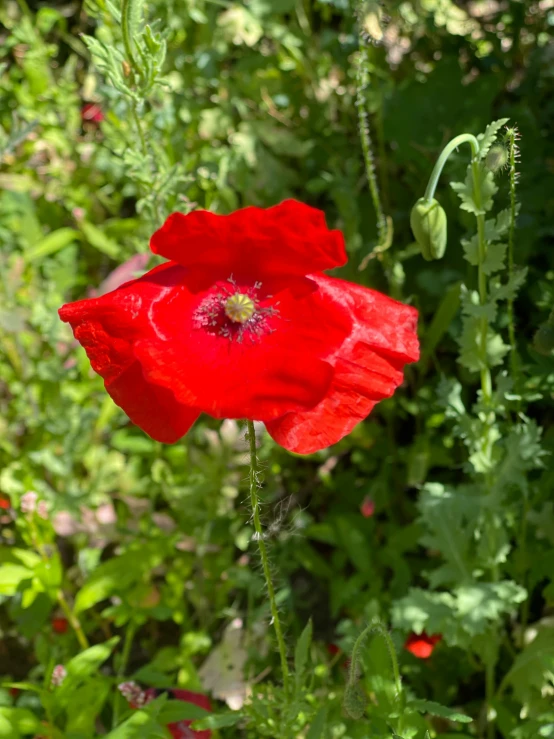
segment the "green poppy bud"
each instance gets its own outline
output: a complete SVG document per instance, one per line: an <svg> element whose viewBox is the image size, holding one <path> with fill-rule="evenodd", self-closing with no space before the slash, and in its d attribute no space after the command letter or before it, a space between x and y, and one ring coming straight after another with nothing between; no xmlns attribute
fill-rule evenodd
<svg viewBox="0 0 554 739"><path fill-rule="evenodd" d="M447 218L444 210L437 200L420 198L413 207L410 216L410 224L414 235L423 256L427 261L441 259L445 252L447 240Z"/></svg>
<svg viewBox="0 0 554 739"><path fill-rule="evenodd" d="M358 683L353 683L349 682L346 687L343 702L344 711L353 719L358 720L364 715L368 701L364 692Z"/></svg>

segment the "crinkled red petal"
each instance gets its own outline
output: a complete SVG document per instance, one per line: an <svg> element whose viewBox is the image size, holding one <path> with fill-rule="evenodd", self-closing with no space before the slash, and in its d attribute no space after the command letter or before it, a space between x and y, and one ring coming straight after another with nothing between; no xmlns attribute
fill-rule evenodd
<svg viewBox="0 0 554 739"><path fill-rule="evenodd" d="M272 290L272 281L268 279L263 285L265 293L273 293L277 312L267 319L267 328L261 336L249 336L247 331L242 341L230 340L224 335L198 328L195 322L196 312L209 293L190 293L184 285L153 304L149 318L156 331L156 341L149 337L136 341L135 353L147 378L153 383L171 390L179 402L199 408L217 418L247 418L255 420L270 420L290 411L308 410L318 404L328 390L334 372L327 360L350 333L351 323L348 313L318 290L315 283L304 278L290 278L288 288L277 293Z"/></svg>
<svg viewBox="0 0 554 739"><path fill-rule="evenodd" d="M377 402L391 396L403 380L403 368L406 363L417 361L419 357L419 344L417 336L417 311L377 292L355 284L321 275L310 275L328 300L346 308L351 315L353 328L348 338L329 360L334 366L335 373L330 388L321 402L309 411L287 414L266 424L267 430L277 443L294 453L308 454L327 447L339 441L367 416Z"/></svg>
<svg viewBox="0 0 554 739"><path fill-rule="evenodd" d="M156 336L148 317L148 310L164 289L154 281L154 275L163 274L167 280L175 279L183 270L179 266L164 265L149 272L150 278L131 281L117 290L98 298L79 301L65 305L59 311L61 319L71 325L76 339L83 345L93 368L104 379L106 388L115 403L121 407L133 422L156 440L167 443L173 443L183 436L197 419L201 411L178 402L170 389L159 387L147 381L134 354L134 344L140 338Z"/></svg>
<svg viewBox="0 0 554 739"><path fill-rule="evenodd" d="M228 278L231 274L239 281L251 279L261 281L281 275L303 275L336 267L347 262L342 232L327 229L323 212L294 200L287 200L268 209L248 207L227 215L218 215L201 209L186 215L174 212L152 237L150 244L152 251L191 269L209 270L214 281Z"/></svg>

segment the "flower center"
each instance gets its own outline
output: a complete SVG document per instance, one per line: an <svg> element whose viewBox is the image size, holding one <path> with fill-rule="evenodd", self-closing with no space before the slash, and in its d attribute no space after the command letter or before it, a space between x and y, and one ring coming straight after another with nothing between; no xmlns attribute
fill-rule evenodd
<svg viewBox="0 0 554 739"><path fill-rule="evenodd" d="M255 303L249 295L238 292L226 299L224 306L225 313L228 318L235 323L244 324L254 315L255 309Z"/></svg>

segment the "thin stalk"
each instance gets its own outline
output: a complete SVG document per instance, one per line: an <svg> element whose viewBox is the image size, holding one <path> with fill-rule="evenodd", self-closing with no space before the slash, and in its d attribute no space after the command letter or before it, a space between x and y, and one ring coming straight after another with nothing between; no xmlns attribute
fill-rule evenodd
<svg viewBox="0 0 554 739"><path fill-rule="evenodd" d="M510 193L510 221L508 237L508 276L510 281L512 279L514 266L514 238L516 214L516 161L518 149L516 144L517 132L517 128L510 128L507 133L509 146L509 171ZM511 349L510 358L512 375L517 391L519 369L516 343L514 319L513 298L511 294L507 301L508 315L508 326Z"/></svg>
<svg viewBox="0 0 554 739"><path fill-rule="evenodd" d="M125 633L125 637L119 665L117 672L117 681L118 683L125 674L129 657L137 626L132 620L129 624ZM119 720L119 707L121 698L116 685L114 692L112 708L112 730L116 728Z"/></svg>
<svg viewBox="0 0 554 739"><path fill-rule="evenodd" d="M247 439L249 443L250 461L249 481L250 485L250 498L256 538L261 559L268 593L273 624L277 640L280 656L284 689L287 698L290 694L290 683L286 648L276 601L275 592L271 575L267 550L263 535L263 530L260 518L258 492L259 485L258 481L259 469L256 448L255 428L253 422L248 419L247 424Z"/></svg>
<svg viewBox="0 0 554 739"><path fill-rule="evenodd" d="M367 66L367 53L365 48L361 48L356 74L357 82L357 90L356 105L358 109L358 115L359 129L367 179L376 216L378 240L380 245L385 242L387 234L387 223L380 197L369 127L369 118L366 107L365 90L368 83Z"/></svg>
<svg viewBox="0 0 554 739"><path fill-rule="evenodd" d="M61 588L57 593L57 600L63 612L75 633L81 649L85 650L89 648L89 644L79 620L70 607Z"/></svg>
<svg viewBox="0 0 554 739"><path fill-rule="evenodd" d="M148 151L146 142L140 121L137 111L135 102L133 101L131 104L131 112L135 126L137 130L140 142L142 153L147 157Z"/></svg>
<svg viewBox="0 0 554 739"><path fill-rule="evenodd" d="M80 646L84 650L89 649L89 643L79 620L69 605L61 588L59 588L56 594L57 601L64 614L75 633ZM51 561L44 548L35 523L32 517L35 514L31 512L29 522L33 544L40 555L44 563L47 564Z"/></svg>
<svg viewBox="0 0 554 739"><path fill-rule="evenodd" d="M496 661L489 660L486 665L486 687L487 727L487 739L495 739L495 727L493 721L491 721L489 715L492 710L492 702L495 692L495 669Z"/></svg>

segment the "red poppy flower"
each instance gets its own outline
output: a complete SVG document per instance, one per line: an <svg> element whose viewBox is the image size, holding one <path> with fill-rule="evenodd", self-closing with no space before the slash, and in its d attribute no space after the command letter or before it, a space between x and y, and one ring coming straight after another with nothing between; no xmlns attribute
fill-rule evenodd
<svg viewBox="0 0 554 739"><path fill-rule="evenodd" d="M328 229L322 212L290 199L269 209L250 207L222 217L206 211L172 214L151 239L151 250L170 261L102 296L62 306L59 317L71 324L76 339L84 346L94 370L103 377L108 393L133 421L156 440L172 444L184 435L203 411L217 418L246 418L265 422L270 435L285 448L298 453L310 453L336 443L366 417L377 402L392 395L403 379L403 365L417 360L416 311L370 289L324 275L321 271L345 264L346 258L342 233Z"/></svg>
<svg viewBox="0 0 554 739"><path fill-rule="evenodd" d="M405 643L404 647L416 657L422 659L426 659L431 656L437 643L441 641L443 635L437 634L428 636L425 632L423 632L418 635L414 633L409 635Z"/></svg>
<svg viewBox="0 0 554 739"><path fill-rule="evenodd" d="M10 500L6 497L0 495L0 509L4 510L8 510L11 508L11 504Z"/></svg>
<svg viewBox="0 0 554 739"><path fill-rule="evenodd" d="M64 617L54 617L51 621L52 628L55 633L60 634L65 634L69 628L69 624L68 620Z"/></svg>
<svg viewBox="0 0 554 739"><path fill-rule="evenodd" d="M101 123L104 119L104 115L101 108L98 104L94 103L86 103L81 109L81 117L83 122Z"/></svg>
<svg viewBox="0 0 554 739"><path fill-rule="evenodd" d="M179 721L181 722L169 724L168 728L171 734L174 739L210 739L212 735L211 730L206 730L196 731L189 728L193 721ZM172 698L193 704L211 712L211 703L206 695L180 689L173 689L169 691Z"/></svg>

